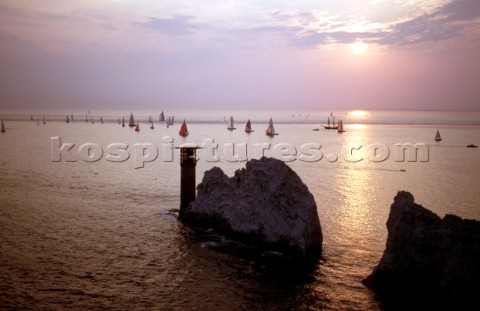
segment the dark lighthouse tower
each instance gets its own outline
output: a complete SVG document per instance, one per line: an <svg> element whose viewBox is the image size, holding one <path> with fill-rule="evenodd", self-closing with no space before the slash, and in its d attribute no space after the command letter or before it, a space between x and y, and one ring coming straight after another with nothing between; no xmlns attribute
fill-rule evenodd
<svg viewBox="0 0 480 311"><path fill-rule="evenodd" d="M180 147L180 155L181 177L181 186L180 193L181 197L180 208L180 217L190 203L195 199L196 195L196 169L195 169L197 160L196 151L200 147Z"/></svg>

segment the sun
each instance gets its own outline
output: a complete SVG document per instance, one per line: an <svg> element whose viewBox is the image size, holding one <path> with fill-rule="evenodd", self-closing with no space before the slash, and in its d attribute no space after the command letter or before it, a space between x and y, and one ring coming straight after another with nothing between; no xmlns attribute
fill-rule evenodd
<svg viewBox="0 0 480 311"><path fill-rule="evenodd" d="M351 44L350 43L350 47L354 54L359 55L363 54L365 51L368 45L359 40L358 40Z"/></svg>

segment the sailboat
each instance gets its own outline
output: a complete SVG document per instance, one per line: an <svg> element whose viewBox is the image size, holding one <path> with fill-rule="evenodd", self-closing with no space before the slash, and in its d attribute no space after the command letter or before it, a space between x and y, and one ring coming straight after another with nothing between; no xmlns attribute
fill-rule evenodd
<svg viewBox="0 0 480 311"><path fill-rule="evenodd" d="M134 127L135 125L133 114L131 113L129 121L129 127Z"/></svg>
<svg viewBox="0 0 480 311"><path fill-rule="evenodd" d="M70 119L68 115L66 117L66 123L70 123Z"/></svg>
<svg viewBox="0 0 480 311"><path fill-rule="evenodd" d="M251 125L250 119L248 119L248 120L245 127L245 132L248 133L254 132L254 130L252 130Z"/></svg>
<svg viewBox="0 0 480 311"><path fill-rule="evenodd" d="M140 130L139 123L137 123L135 129L136 132L139 132Z"/></svg>
<svg viewBox="0 0 480 311"><path fill-rule="evenodd" d="M440 135L439 130L437 130L435 137L435 141L438 141L436 142L441 141L442 141L442 139Z"/></svg>
<svg viewBox="0 0 480 311"><path fill-rule="evenodd" d="M124 126L125 128L125 120L123 116L122 117L122 124L121 122L123 128Z"/></svg>
<svg viewBox="0 0 480 311"><path fill-rule="evenodd" d="M277 135L279 134L275 132L272 119L271 117L270 119L267 130L266 131L266 135L268 136L272 136Z"/></svg>
<svg viewBox="0 0 480 311"><path fill-rule="evenodd" d="M236 128L234 126L233 118L231 115L230 118L228 122L227 129L230 130L235 130Z"/></svg>
<svg viewBox="0 0 480 311"><path fill-rule="evenodd" d="M160 113L159 120L160 122L164 122L165 120L164 112L163 111Z"/></svg>
<svg viewBox="0 0 480 311"><path fill-rule="evenodd" d="M183 137L185 137L189 135L187 127L185 120L184 120L179 132L179 135Z"/></svg>
<svg viewBox="0 0 480 311"><path fill-rule="evenodd" d="M338 133L340 133L345 132L345 131L343 127L343 122L344 121L340 120L338 122Z"/></svg>
<svg viewBox="0 0 480 311"><path fill-rule="evenodd" d="M335 119L332 113L330 113L330 115L328 118L327 125L323 125L324 128L327 129L338 129L338 125L335 124ZM331 115L332 119L332 123L330 123L330 117Z"/></svg>
<svg viewBox="0 0 480 311"><path fill-rule="evenodd" d="M1 132L3 133L7 132L6 131L3 120L2 119L1 128Z"/></svg>

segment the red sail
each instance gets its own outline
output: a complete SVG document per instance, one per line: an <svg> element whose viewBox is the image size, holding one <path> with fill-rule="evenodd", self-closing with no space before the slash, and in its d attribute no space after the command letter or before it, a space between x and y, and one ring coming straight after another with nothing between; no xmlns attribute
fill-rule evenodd
<svg viewBox="0 0 480 311"><path fill-rule="evenodd" d="M179 132L179 135L185 137L189 135L188 131L185 120L184 120Z"/></svg>

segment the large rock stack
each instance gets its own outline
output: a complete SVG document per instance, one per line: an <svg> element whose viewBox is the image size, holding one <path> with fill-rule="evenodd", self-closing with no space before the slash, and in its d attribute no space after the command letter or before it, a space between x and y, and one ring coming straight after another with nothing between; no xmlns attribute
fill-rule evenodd
<svg viewBox="0 0 480 311"><path fill-rule="evenodd" d="M292 254L307 256L320 254L323 237L316 205L313 196L297 174L282 161L271 158L248 161L245 169L237 170L234 176L229 179L220 168L215 167L206 172L201 183L197 188L198 192L197 197L185 210L180 216L182 220L196 225L207 226L226 234L251 243L277 247Z"/></svg>
<svg viewBox="0 0 480 311"><path fill-rule="evenodd" d="M458 298L469 298L480 297L480 222L473 220L465 220L453 215L447 215L442 219L432 212L415 203L413 195L408 192L400 191L394 199L387 222L388 236L385 251L378 265L371 274L364 280L365 284L375 289L401 291L408 289L412 289L422 292L435 292Z"/></svg>

